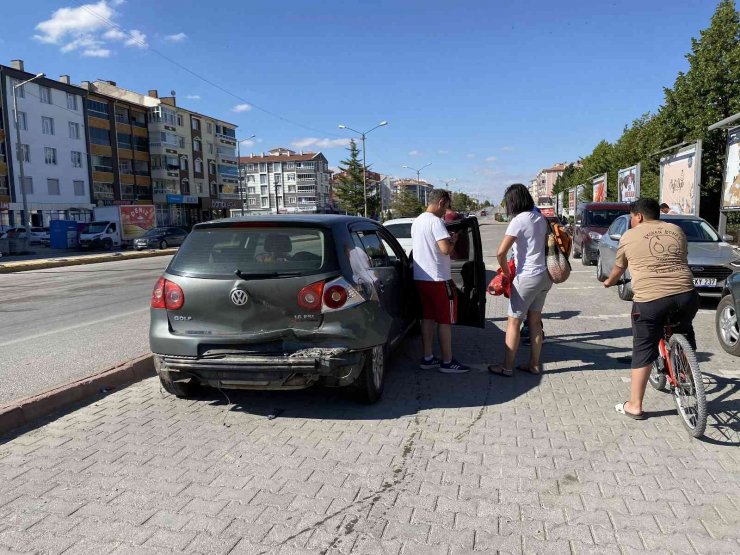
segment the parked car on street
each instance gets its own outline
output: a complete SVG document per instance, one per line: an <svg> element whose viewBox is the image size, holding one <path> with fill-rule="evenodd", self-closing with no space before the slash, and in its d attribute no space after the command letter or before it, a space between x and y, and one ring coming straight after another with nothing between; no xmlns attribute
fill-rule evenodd
<svg viewBox="0 0 740 555"><path fill-rule="evenodd" d="M740 356L740 327L738 317L740 310L740 263L732 264L738 268L726 281L722 292L722 296L717 308L715 317L716 331L719 342L723 349L728 353L735 356Z"/></svg>
<svg viewBox="0 0 740 555"><path fill-rule="evenodd" d="M398 219L388 220L383 224L394 236L402 246L407 255L410 255L412 248L411 226L416 218L400 218Z"/></svg>
<svg viewBox="0 0 740 555"><path fill-rule="evenodd" d="M582 264L587 266L595 263L599 256L599 246L603 235L616 218L629 212L629 203L624 203L610 202L606 203L588 203L579 207L576 213L575 222L573 230L573 256L581 259Z"/></svg>
<svg viewBox="0 0 740 555"><path fill-rule="evenodd" d="M374 221L358 217L329 215L283 215L225 219L196 225L154 287L151 302L150 345L161 384L171 394L188 398L201 386L254 389L302 389L316 384L352 388L363 402L377 402L383 391L389 354L415 323L419 310L409 257L390 231ZM484 328L485 292L485 269L477 220L469 219L448 224L449 230L468 233L471 240L470 259L453 261L453 277L460 291L459 324Z"/></svg>
<svg viewBox="0 0 740 555"><path fill-rule="evenodd" d="M144 235L133 240L133 246L135 250L151 249L155 248L164 249L174 246L178 246L182 244L188 234L186 230L180 227L157 227L146 232Z"/></svg>
<svg viewBox="0 0 740 555"><path fill-rule="evenodd" d="M29 242L31 244L41 244L49 240L49 227L31 227L31 236ZM0 235L0 239L24 239L26 234L24 227L9 227L5 232Z"/></svg>
<svg viewBox="0 0 740 555"><path fill-rule="evenodd" d="M688 260L693 276L695 286L699 294L706 297L720 297L725 287L725 281L740 265L740 251L726 242L733 239L729 236L720 237L714 228L705 220L697 216L687 215L661 215L661 219L679 226L685 233L688 243ZM597 279L605 281L614 264L619 240L629 227L630 218L628 213L616 219L601 239L599 249L600 253L596 271ZM629 281L618 285L619 296L624 300L632 300L633 292ZM625 279L629 279L629 269L625 274Z"/></svg>

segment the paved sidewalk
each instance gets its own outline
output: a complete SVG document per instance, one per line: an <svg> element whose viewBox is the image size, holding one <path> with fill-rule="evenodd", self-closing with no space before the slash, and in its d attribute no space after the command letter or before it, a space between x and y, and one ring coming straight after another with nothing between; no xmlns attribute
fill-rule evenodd
<svg viewBox="0 0 740 555"><path fill-rule="evenodd" d="M476 366L471 375L453 376L417 370L418 340L408 340L394 357L383 401L370 407L356 405L337 391L316 389L300 392L228 392L230 402L216 390L195 401L179 400L162 393L156 379L149 379L0 444L0 549L49 553L302 553L417 554L510 553L740 553L740 400L738 380L724 371L728 359L714 352L701 352L712 412L707 441L691 440L682 427L669 394L647 391L648 421L636 422L615 414L613 406L627 396L629 359L628 307L611 291L595 288L593 275L584 271L553 291L546 307L546 372L541 378L521 373L510 379L489 375L484 366L500 357L506 300L492 297L487 309L490 320L487 330L455 330L456 355Z"/></svg>

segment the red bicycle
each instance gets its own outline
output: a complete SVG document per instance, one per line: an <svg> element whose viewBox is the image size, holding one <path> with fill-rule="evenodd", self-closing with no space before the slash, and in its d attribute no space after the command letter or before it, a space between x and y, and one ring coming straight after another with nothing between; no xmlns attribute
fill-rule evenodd
<svg viewBox="0 0 740 555"><path fill-rule="evenodd" d="M707 415L706 400L703 379L695 353L688 340L683 334L673 333L673 328L678 326L678 321L670 322L674 318L669 318L664 326L664 335L659 344L659 358L654 362L649 379L650 383L656 390L663 391L670 390L673 394L675 404L684 425L691 435L696 438L701 437L704 433L706 427Z"/></svg>

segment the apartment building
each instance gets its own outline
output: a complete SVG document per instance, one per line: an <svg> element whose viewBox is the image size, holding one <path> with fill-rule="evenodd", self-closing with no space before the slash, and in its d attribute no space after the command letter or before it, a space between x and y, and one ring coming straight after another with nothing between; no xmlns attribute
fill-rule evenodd
<svg viewBox="0 0 740 555"><path fill-rule="evenodd" d="M384 210L382 193L383 179L379 173L368 170L366 177L366 185L369 197L378 195L382 198L379 206L380 211ZM329 203L331 212L345 213L341 206L341 202L336 193L337 189L337 185L341 183L342 179L346 174L346 172L339 172L332 175L331 179L330 198Z"/></svg>
<svg viewBox="0 0 740 555"><path fill-rule="evenodd" d="M92 185L92 202L97 206L139 204L151 204L153 200L150 169L149 136L147 118L148 109L158 106L159 100L117 86L115 82L98 80L93 82L83 81L80 86L88 92L86 103Z"/></svg>
<svg viewBox="0 0 740 555"><path fill-rule="evenodd" d="M330 211L330 193L331 173L328 167L328 161L322 153L297 152L284 148L276 148L266 153L240 157L241 170L247 211L254 214L307 212L305 213L324 213Z"/></svg>
<svg viewBox="0 0 740 555"><path fill-rule="evenodd" d="M86 122L86 90L72 85L68 76L62 76L58 81L45 77L39 78L17 89L20 136L20 150L17 146L13 107L13 86L32 78L37 74L25 71L23 60L14 60L10 66L0 66L0 224L21 226L24 222L20 171L19 152L23 159L24 183L29 213L27 218L34 226L47 226L52 219L75 219L84 221L89 219L93 208L90 194L91 170L88 160L88 134Z"/></svg>
<svg viewBox="0 0 740 555"><path fill-rule="evenodd" d="M536 183L536 194L532 195L536 203L545 202L545 199L551 199L553 188L557 180L557 178L561 176L568 165L567 163L556 163L551 167L540 170L535 179Z"/></svg>
<svg viewBox="0 0 740 555"><path fill-rule="evenodd" d="M393 198L404 190L407 190L415 194L423 206L427 206L429 194L434 187L431 184L424 180L409 179L403 178L405 179L397 179L392 182L392 192Z"/></svg>
<svg viewBox="0 0 740 555"><path fill-rule="evenodd" d="M195 223L225 216L230 210L242 207L238 189L238 166L236 154L236 125L179 107L174 96L159 98L157 90L149 90L149 97L161 100L159 104L149 110L148 116L153 196L159 225L191 225Z"/></svg>

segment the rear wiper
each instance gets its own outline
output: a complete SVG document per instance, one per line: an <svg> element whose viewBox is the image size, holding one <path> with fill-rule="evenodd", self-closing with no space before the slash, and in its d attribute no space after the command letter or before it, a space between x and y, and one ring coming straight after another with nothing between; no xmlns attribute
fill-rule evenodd
<svg viewBox="0 0 740 555"><path fill-rule="evenodd" d="M234 273L237 277L243 280L258 279L270 278L291 277L296 277L302 275L301 272L280 272L260 273L256 273L244 274L241 270L237 269Z"/></svg>

